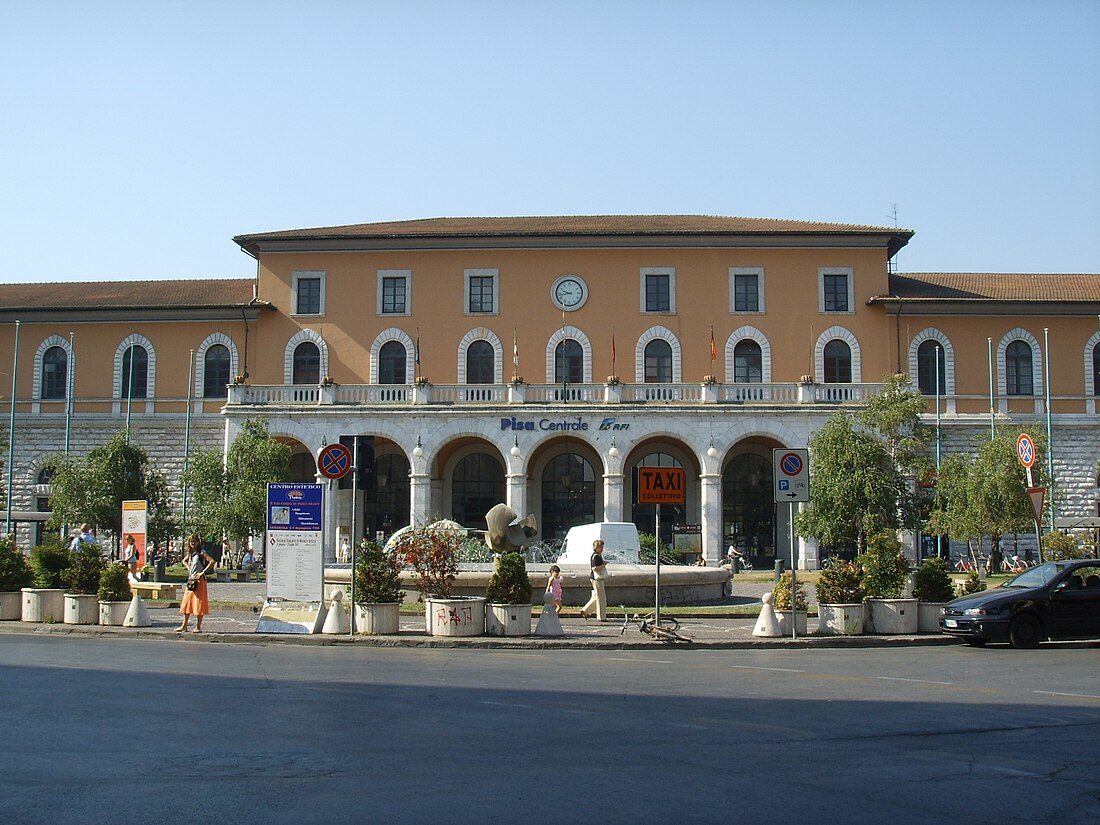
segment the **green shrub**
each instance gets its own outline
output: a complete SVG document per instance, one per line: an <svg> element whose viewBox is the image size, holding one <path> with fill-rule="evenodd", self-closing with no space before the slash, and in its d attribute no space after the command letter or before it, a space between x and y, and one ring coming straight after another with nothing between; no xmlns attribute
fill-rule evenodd
<svg viewBox="0 0 1100 825"><path fill-rule="evenodd" d="M399 573L402 566L396 555L392 553L387 554L375 541L363 540L359 546L356 559L356 582L355 603L362 605L366 604L402 602L405 594L401 588Z"/></svg>
<svg viewBox="0 0 1100 825"><path fill-rule="evenodd" d="M33 586L40 588L62 588L64 581L64 574L71 561L70 553L67 548L56 542L47 542L32 549L29 562L34 574Z"/></svg>
<svg viewBox="0 0 1100 825"><path fill-rule="evenodd" d="M1079 545L1077 539L1072 535L1056 531L1045 534L1042 538L1042 544L1044 556L1044 561L1060 561L1081 558L1089 558L1089 553L1085 548Z"/></svg>
<svg viewBox="0 0 1100 825"><path fill-rule="evenodd" d="M915 574L914 595L917 599L927 602L946 602L954 598L954 587L945 560L937 557L932 557L925 560Z"/></svg>
<svg viewBox="0 0 1100 825"><path fill-rule="evenodd" d="M530 604L532 589L523 556L518 553L513 552L504 554L497 560L496 568L489 581L487 592L487 601L492 603L517 605Z"/></svg>
<svg viewBox="0 0 1100 825"><path fill-rule="evenodd" d="M869 549L858 558L861 573L862 589L866 598L877 598L884 599L899 598L904 590L908 575L908 563L901 552L901 546L893 532L883 531L872 536L869 541Z"/></svg>
<svg viewBox="0 0 1100 825"><path fill-rule="evenodd" d="M863 602L863 595L860 570L854 563L842 561L834 561L826 566L820 573L816 589L818 602L826 604L857 604Z"/></svg>
<svg viewBox="0 0 1100 825"><path fill-rule="evenodd" d="M127 566L119 561L108 565L104 568L99 581L98 600L106 602L115 601L130 601L132 597L132 592L129 581Z"/></svg>
<svg viewBox="0 0 1100 825"><path fill-rule="evenodd" d="M777 610L788 611L792 609L791 587L792 575L791 571L785 571L773 588L773 607ZM797 611L807 611L808 603L802 582L798 581L795 588L796 592L794 603Z"/></svg>
<svg viewBox="0 0 1100 825"><path fill-rule="evenodd" d="M105 565L98 545L80 542L77 550L70 552L70 562L62 577L64 585L69 593L85 595L95 594L98 589L102 573Z"/></svg>
<svg viewBox="0 0 1100 825"><path fill-rule="evenodd" d="M654 535L639 531L639 564L656 564L655 548L657 543ZM661 549L660 560L662 564L679 565L683 563L681 554L665 547Z"/></svg>
<svg viewBox="0 0 1100 825"><path fill-rule="evenodd" d="M29 565L26 558L11 538L2 538L0 542L0 592L11 592L18 591L22 588L31 586L34 578L34 572Z"/></svg>
<svg viewBox="0 0 1100 825"><path fill-rule="evenodd" d="M958 586L956 591L958 596L963 596L981 592L986 590L986 582L980 579L979 574L975 571L971 571L963 581Z"/></svg>

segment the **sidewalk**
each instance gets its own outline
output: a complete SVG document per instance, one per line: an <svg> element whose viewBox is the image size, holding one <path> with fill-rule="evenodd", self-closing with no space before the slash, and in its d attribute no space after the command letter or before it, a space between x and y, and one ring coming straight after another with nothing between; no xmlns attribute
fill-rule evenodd
<svg viewBox="0 0 1100 825"><path fill-rule="evenodd" d="M527 649L657 649L677 647L684 649L724 649L781 647L847 648L957 644L957 640L941 634L922 634L914 636L816 636L816 619L810 618L808 635L796 638L759 638L752 635L756 617L732 617L717 611L712 615L681 617L675 607L662 608L662 614L680 618L682 634L692 639L691 644L659 642L640 632L636 625L627 626L624 633L622 619L611 619L605 623L580 618L577 608L565 608L561 619L564 637L433 637L426 635L423 615L403 614L398 636L363 636L312 634L256 634L255 629L267 587L262 583L210 583L211 614L204 618L203 634L174 632L181 619L177 606L148 606L154 625L142 628L0 622L0 634L50 634L247 644L354 645L393 647ZM735 596L740 602L752 601L771 589L769 585L753 583L735 587Z"/></svg>

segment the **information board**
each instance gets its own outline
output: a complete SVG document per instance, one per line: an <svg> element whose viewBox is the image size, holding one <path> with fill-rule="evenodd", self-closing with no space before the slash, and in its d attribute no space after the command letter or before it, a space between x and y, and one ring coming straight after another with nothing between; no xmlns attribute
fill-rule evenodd
<svg viewBox="0 0 1100 825"><path fill-rule="evenodd" d="M323 600L323 487L319 484L268 484L267 562L267 598L306 602L319 602Z"/></svg>

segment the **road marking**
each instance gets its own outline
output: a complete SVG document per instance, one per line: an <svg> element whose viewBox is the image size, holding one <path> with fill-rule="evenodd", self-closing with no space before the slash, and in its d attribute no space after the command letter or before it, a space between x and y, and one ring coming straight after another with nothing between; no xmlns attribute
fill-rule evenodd
<svg viewBox="0 0 1100 825"><path fill-rule="evenodd" d="M1100 696L1094 695L1046 691L1037 690L1033 693L1044 695L1077 698L1093 699L1100 700Z"/></svg>
<svg viewBox="0 0 1100 825"><path fill-rule="evenodd" d="M934 680L917 679L897 677L879 676L875 678L880 680L922 684L927 684L947 686L953 686L953 682L932 681Z"/></svg>
<svg viewBox="0 0 1100 825"><path fill-rule="evenodd" d="M515 702L505 702L485 700L479 700L478 703L486 705L507 707L529 709L536 709L536 706Z"/></svg>
<svg viewBox="0 0 1100 825"><path fill-rule="evenodd" d="M638 662L649 663L673 664L673 660L661 660L641 658L631 657L606 657L607 660L616 661Z"/></svg>
<svg viewBox="0 0 1100 825"><path fill-rule="evenodd" d="M756 670L763 671L784 672L795 673L805 673L805 670L783 668L771 667L743 666L745 665L734 665L730 668L735 669Z"/></svg>

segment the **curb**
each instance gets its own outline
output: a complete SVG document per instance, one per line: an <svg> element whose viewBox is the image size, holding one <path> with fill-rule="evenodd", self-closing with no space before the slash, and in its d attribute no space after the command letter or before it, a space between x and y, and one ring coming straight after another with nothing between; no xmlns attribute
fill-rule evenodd
<svg viewBox="0 0 1100 825"><path fill-rule="evenodd" d="M234 633L212 632L176 634L173 630L89 625L42 624L16 622L5 622L0 625L0 635L28 635L69 636L249 645L352 646L396 648L516 650L553 650L570 649L593 650L724 650L780 648L793 649L849 649L899 647L920 647L958 644L959 640L945 635L925 634L914 636L817 636L760 638L672 643L650 640L632 642L617 638L555 637L433 637L411 633L392 636Z"/></svg>

